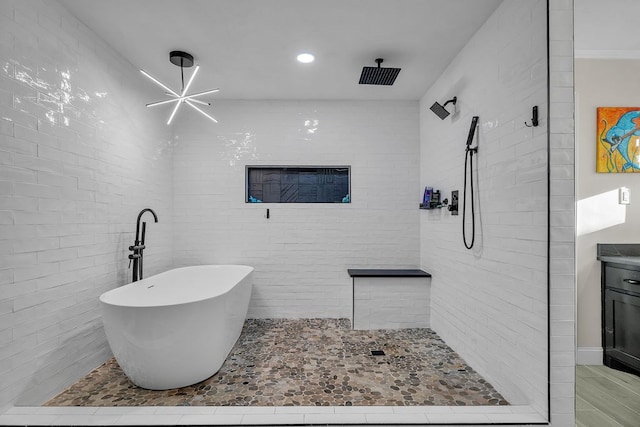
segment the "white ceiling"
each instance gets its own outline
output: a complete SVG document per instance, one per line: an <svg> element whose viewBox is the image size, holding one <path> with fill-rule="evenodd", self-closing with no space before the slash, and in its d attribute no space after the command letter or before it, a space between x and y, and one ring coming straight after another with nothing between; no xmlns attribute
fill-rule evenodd
<svg viewBox="0 0 640 427"><path fill-rule="evenodd" d="M190 92L218 87L222 90L211 97L217 99L296 99L417 100L423 95L454 57L503 0L60 0L62 4L136 67L145 69L174 89L180 90L180 69L169 62L169 51L181 49L192 54L201 68ZM363 66L374 66L377 57L384 58L383 66L403 68L393 86L358 85L358 80ZM311 64L300 64L294 58L302 51L312 52L317 60ZM154 85L141 75L141 84Z"/></svg>
<svg viewBox="0 0 640 427"><path fill-rule="evenodd" d="M574 25L575 29L575 57L610 58L627 58L636 59L640 58L640 38L635 32L640 11L640 0L574 0L575 16Z"/></svg>

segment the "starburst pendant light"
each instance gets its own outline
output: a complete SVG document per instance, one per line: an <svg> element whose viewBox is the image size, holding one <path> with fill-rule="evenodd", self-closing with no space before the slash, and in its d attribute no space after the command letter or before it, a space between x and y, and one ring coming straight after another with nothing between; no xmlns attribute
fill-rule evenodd
<svg viewBox="0 0 640 427"><path fill-rule="evenodd" d="M192 55L182 51L172 51L170 54L170 62L180 67L182 80L182 89L180 93L173 90L145 71L141 69L140 72L166 91L165 94L171 97L170 99L146 104L147 107L153 107L166 104L176 103L167 122L167 126L171 123L181 105L184 103L197 111L217 124L216 119L200 108L196 104L211 106L211 104L195 98L208 94L218 92L218 88L190 94L187 93L199 69L199 65L196 65L194 70L185 87L184 84L184 68L188 68L194 66L194 59Z"/></svg>

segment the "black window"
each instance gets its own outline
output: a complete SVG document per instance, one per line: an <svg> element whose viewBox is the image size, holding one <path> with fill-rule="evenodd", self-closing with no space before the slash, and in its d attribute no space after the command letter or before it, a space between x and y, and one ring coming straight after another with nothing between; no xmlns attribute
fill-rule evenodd
<svg viewBox="0 0 640 427"><path fill-rule="evenodd" d="M350 166L320 166L316 167L280 166L246 166L246 181L247 185L246 198L246 203L350 203Z"/></svg>

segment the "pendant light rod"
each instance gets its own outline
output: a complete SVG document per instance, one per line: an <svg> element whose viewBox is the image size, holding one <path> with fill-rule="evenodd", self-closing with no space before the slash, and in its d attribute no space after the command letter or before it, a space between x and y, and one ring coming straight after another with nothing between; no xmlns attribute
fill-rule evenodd
<svg viewBox="0 0 640 427"><path fill-rule="evenodd" d="M197 65L194 70L194 71L189 80L186 87L185 86L181 94L181 97L184 97L186 93L191 85L196 75L200 68L200 67L201 66Z"/></svg>
<svg viewBox="0 0 640 427"><path fill-rule="evenodd" d="M221 90L217 88L215 89L213 89L200 92L189 95L188 97L191 98L208 94L218 92Z"/></svg>
<svg viewBox="0 0 640 427"><path fill-rule="evenodd" d="M215 123L218 123L218 121L214 118L208 114L198 107L191 103L191 101L187 99L185 102L188 105L203 115L211 120Z"/></svg>
<svg viewBox="0 0 640 427"><path fill-rule="evenodd" d="M192 97L188 97L190 98L186 98L191 102L193 102L201 105L205 105L210 106L211 104L211 103L195 99Z"/></svg>
<svg viewBox="0 0 640 427"><path fill-rule="evenodd" d="M162 105L173 102L175 102L178 100L175 98L173 99L165 100L146 104L146 107L152 107Z"/></svg>
<svg viewBox="0 0 640 427"><path fill-rule="evenodd" d="M173 95L179 98L179 94L174 91L167 86L165 85L153 76L145 71L146 70L141 69L140 72L154 82L164 89L169 92Z"/></svg>

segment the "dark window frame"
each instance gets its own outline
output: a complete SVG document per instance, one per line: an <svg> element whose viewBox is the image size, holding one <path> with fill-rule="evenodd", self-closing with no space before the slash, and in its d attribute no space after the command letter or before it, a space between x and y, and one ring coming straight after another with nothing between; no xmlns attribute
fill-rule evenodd
<svg viewBox="0 0 640 427"><path fill-rule="evenodd" d="M261 165L245 165L245 203L258 204L256 203L267 204L271 203L284 204L351 204L351 165ZM250 170L270 170L286 172L288 170L300 172L316 173L318 177L320 175L319 171L328 169L346 170L347 182L347 189L348 201L337 200L331 201L295 201L291 202L283 201L264 201L256 202L250 200L250 184Z"/></svg>

